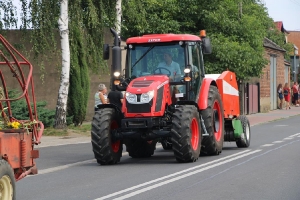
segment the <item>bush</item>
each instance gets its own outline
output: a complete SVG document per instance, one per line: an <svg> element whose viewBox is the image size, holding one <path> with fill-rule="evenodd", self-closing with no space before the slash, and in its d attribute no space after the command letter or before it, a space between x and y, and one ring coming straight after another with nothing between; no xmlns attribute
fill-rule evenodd
<svg viewBox="0 0 300 200"><path fill-rule="evenodd" d="M54 124L55 114L55 110L50 110L44 107L48 104L47 103L46 101L39 101L41 102L36 102L37 111L39 120L42 121L45 127L52 127ZM21 99L16 101L14 101L10 102L12 111L12 116L18 120L29 120L29 111L27 105L27 104L24 98ZM9 90L8 92L9 98L13 99L14 98L20 97L20 93L16 90ZM7 106L4 102L4 107L8 107ZM31 105L32 107L33 109L33 105Z"/></svg>

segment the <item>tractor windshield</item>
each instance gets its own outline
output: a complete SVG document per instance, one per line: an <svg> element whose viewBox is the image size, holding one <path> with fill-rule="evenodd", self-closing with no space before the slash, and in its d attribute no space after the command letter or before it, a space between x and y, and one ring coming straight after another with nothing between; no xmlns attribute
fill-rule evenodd
<svg viewBox="0 0 300 200"><path fill-rule="evenodd" d="M161 45L159 44L147 44L133 45L129 45L127 59L127 65L129 68L129 77L137 77L149 75L160 74L164 74L170 77L170 81L177 81L184 76L185 61L185 57L184 46L179 45L177 41L177 43L170 43Z"/></svg>

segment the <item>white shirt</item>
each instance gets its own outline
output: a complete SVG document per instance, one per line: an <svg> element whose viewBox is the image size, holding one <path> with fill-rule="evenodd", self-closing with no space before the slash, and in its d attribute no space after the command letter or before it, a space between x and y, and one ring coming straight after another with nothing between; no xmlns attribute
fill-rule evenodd
<svg viewBox="0 0 300 200"><path fill-rule="evenodd" d="M155 72L160 72L167 75L172 76L174 76L176 71L176 75L182 74L181 73L181 72L179 64L173 61L172 61L170 65L166 65L168 64L165 62L163 62L159 63L158 67L155 69L160 68L164 68L168 70L161 69L159 70L155 70ZM171 73L171 74L168 73L172 72Z"/></svg>
<svg viewBox="0 0 300 200"><path fill-rule="evenodd" d="M99 95L101 92L100 93L99 91L95 93L95 107L97 107L97 105L102 104L103 104L103 103L100 98ZM107 95L105 94L103 94L105 100L107 101Z"/></svg>

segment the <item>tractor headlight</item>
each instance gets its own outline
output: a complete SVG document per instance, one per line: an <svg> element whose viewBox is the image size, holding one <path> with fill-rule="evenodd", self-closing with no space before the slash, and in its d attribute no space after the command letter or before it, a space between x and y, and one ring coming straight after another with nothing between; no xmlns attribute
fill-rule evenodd
<svg viewBox="0 0 300 200"><path fill-rule="evenodd" d="M131 92L126 92L126 98L129 103L136 103L137 101L137 95L135 94L129 93Z"/></svg>
<svg viewBox="0 0 300 200"><path fill-rule="evenodd" d="M140 98L141 103L149 103L152 99L154 96L154 91L152 91L154 90L150 91L146 93L141 94L141 100Z"/></svg>

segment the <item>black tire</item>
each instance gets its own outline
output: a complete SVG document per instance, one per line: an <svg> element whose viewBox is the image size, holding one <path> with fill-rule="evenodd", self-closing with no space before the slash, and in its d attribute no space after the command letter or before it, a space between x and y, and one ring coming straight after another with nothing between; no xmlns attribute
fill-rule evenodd
<svg viewBox="0 0 300 200"><path fill-rule="evenodd" d="M13 170L6 160L0 159L0 199L7 200L15 200L15 179L14 175Z"/></svg>
<svg viewBox="0 0 300 200"><path fill-rule="evenodd" d="M173 150L175 157L178 162L192 162L196 161L199 157L201 146L201 131L200 119L198 110L195 106L189 105L181 105L176 107L176 109L173 115L171 132L172 140L172 144Z"/></svg>
<svg viewBox="0 0 300 200"><path fill-rule="evenodd" d="M218 90L216 86L210 86L209 90L208 99L208 104L206 109L200 112L204 121L205 127L209 135L210 136L204 136L202 139L202 143L201 154L206 155L217 155L221 153L222 152L224 137L224 113L222 101Z"/></svg>
<svg viewBox="0 0 300 200"><path fill-rule="evenodd" d="M169 138L167 139L163 139L161 142L162 146L164 150L171 150L172 148L172 143Z"/></svg>
<svg viewBox="0 0 300 200"><path fill-rule="evenodd" d="M98 163L102 165L113 164L119 162L122 155L122 143L120 140L116 141L112 141L111 132L112 130L117 129L120 125L120 121L114 108L103 108L96 111L92 121L91 139L94 155Z"/></svg>
<svg viewBox="0 0 300 200"><path fill-rule="evenodd" d="M250 128L250 124L248 118L245 116L243 115L236 118L241 121L243 129L243 133L241 134L241 138L236 139L236 141L237 147L242 148L246 148L250 146L251 133Z"/></svg>
<svg viewBox="0 0 300 200"><path fill-rule="evenodd" d="M158 142L153 140L151 141L147 141L139 139L129 139L131 140L127 140L125 144L126 146L126 150L132 158L143 158L150 157L153 155L156 148L156 143Z"/></svg>

